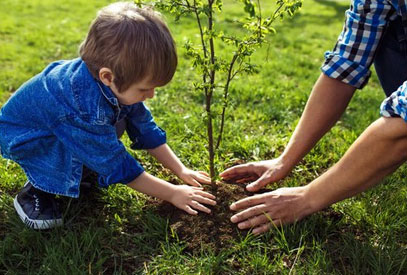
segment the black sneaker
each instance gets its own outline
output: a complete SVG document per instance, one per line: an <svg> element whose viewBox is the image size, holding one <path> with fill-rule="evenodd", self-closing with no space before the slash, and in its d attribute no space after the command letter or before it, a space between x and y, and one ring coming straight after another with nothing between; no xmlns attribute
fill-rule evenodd
<svg viewBox="0 0 407 275"><path fill-rule="evenodd" d="M57 201L56 203L55 195L41 191L41 190L34 188L30 182L27 182L22 189L14 199L14 206L17 212L21 219L27 226L31 228L40 230L53 228L59 226L63 224L62 216L58 208Z"/></svg>
<svg viewBox="0 0 407 275"><path fill-rule="evenodd" d="M83 166L83 170L82 175L80 186L80 191L81 195L82 193L86 194L90 192L92 188L92 186L97 186L98 180L98 174L92 170L85 166Z"/></svg>

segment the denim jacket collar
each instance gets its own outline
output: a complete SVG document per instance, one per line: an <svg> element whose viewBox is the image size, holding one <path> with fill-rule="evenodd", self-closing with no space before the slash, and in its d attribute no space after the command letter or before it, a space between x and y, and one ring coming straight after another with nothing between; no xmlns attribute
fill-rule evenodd
<svg viewBox="0 0 407 275"><path fill-rule="evenodd" d="M117 98L113 93L109 87L105 85L99 80L94 77L90 72L88 67L84 61L80 57L73 60L74 61L80 61L81 68L78 72L73 74L71 78L71 82L74 90L75 89L81 90L87 88L91 88L92 85L89 83L96 83L100 91L107 100L111 104L116 107L120 108L119 102Z"/></svg>
<svg viewBox="0 0 407 275"><path fill-rule="evenodd" d="M117 97L116 97L108 86L104 85L101 81L97 81L97 85L99 86L101 92L108 101L113 105L117 107L120 107Z"/></svg>

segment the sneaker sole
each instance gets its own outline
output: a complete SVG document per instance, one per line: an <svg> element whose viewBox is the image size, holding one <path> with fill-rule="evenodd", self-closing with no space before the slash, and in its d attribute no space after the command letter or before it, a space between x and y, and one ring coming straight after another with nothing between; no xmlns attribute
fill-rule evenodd
<svg viewBox="0 0 407 275"><path fill-rule="evenodd" d="M63 222L62 218L58 219L48 220L34 220L29 218L25 213L21 207L17 200L17 195L14 199L14 206L21 220L30 228L38 230L50 229L55 227L62 226Z"/></svg>

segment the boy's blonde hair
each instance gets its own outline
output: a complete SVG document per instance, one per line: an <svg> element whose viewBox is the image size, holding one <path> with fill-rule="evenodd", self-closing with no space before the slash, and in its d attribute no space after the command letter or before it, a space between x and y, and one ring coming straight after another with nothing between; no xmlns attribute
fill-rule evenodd
<svg viewBox="0 0 407 275"><path fill-rule="evenodd" d="M161 15L149 8L139 8L134 4L130 2L116 2L100 10L97 15L96 19L92 22L88 35L80 47L80 55L88 67L93 76L98 79L99 70L104 66L112 70L114 77L114 83L120 92L126 90L130 85L143 80L148 76L150 82L157 86L162 86L168 83L172 78L175 72L177 64L177 57L175 44L168 28L161 18Z"/></svg>

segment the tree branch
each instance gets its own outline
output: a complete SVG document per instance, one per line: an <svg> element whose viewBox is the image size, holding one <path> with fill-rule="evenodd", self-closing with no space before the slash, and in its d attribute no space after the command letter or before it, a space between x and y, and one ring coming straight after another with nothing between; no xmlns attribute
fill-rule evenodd
<svg viewBox="0 0 407 275"><path fill-rule="evenodd" d="M224 123L226 110L228 103L228 97L229 85L234 76L232 73L233 67L238 57L238 51L237 51L232 58L231 62L229 66L227 80L224 89L224 102L222 110L221 121L221 123L217 141L216 146L215 148L218 149L221 141L224 128Z"/></svg>

